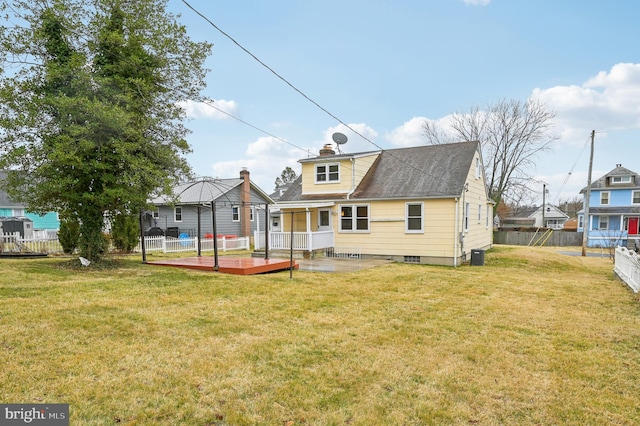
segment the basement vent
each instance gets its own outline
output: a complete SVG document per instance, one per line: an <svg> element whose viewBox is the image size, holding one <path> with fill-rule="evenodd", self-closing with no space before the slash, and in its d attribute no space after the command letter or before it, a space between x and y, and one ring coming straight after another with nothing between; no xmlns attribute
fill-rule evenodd
<svg viewBox="0 0 640 426"><path fill-rule="evenodd" d="M417 264L421 263L420 260L420 256L404 256L404 262L407 263L413 263Z"/></svg>

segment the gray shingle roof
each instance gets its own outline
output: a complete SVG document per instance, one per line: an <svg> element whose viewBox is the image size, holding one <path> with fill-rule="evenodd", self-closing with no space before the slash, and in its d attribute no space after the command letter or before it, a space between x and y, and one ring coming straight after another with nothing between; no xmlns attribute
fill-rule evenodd
<svg viewBox="0 0 640 426"><path fill-rule="evenodd" d="M449 144L432 145L384 150L371 167L350 198L355 199L392 199L415 198L450 198L460 196L476 152L479 148L479 143L475 141ZM283 195L279 201L300 201L344 199L346 194L334 194L302 195L301 175Z"/></svg>
<svg viewBox="0 0 640 426"><path fill-rule="evenodd" d="M173 202L184 205L189 204L199 204L213 201L222 197L228 192L237 186L242 184L243 180L239 178L229 179L216 179L206 178L195 181L178 184L174 189L175 200L169 197L163 196L150 200L154 204L167 204Z"/></svg>
<svg viewBox="0 0 640 426"><path fill-rule="evenodd" d="M629 185L616 185L615 188L623 188L640 187L640 175L633 171L619 165L608 173L596 180L591 183L591 190L600 189L611 188L607 181L609 177L618 176L632 176L634 181ZM579 193L585 193L588 187L584 187Z"/></svg>

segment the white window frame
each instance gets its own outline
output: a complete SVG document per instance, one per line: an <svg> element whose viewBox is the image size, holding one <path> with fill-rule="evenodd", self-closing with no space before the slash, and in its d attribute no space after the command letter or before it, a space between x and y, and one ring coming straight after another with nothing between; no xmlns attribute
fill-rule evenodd
<svg viewBox="0 0 640 426"><path fill-rule="evenodd" d="M159 212L159 208L156 208L152 213L152 218L157 220L158 219L160 218Z"/></svg>
<svg viewBox="0 0 640 426"><path fill-rule="evenodd" d="M631 183L631 176L627 176L629 175L625 176L615 176L611 177L611 183L614 184L622 184Z"/></svg>
<svg viewBox="0 0 640 426"><path fill-rule="evenodd" d="M406 202L405 205L405 233L424 233L424 217L425 213L424 208L424 202ZM411 219L417 219L418 217L420 220L420 225L419 229L410 229L409 224ZM410 206L420 206L420 216L410 216Z"/></svg>
<svg viewBox="0 0 640 426"><path fill-rule="evenodd" d="M600 192L600 205L610 205L611 199L610 194L611 196L610 191L604 191ZM606 203L604 202L603 201L604 198L606 193Z"/></svg>
<svg viewBox="0 0 640 426"><path fill-rule="evenodd" d="M316 164L314 170L315 171L314 175L315 183L319 184L340 183L340 177L341 173L340 167L340 163L322 163L320 164ZM335 166L337 170L333 172L330 169ZM324 176L324 180L320 179L319 180L319 176ZM335 175L335 179L331 179L332 175ZM319 171L320 168L324 168L324 171Z"/></svg>
<svg viewBox="0 0 640 426"><path fill-rule="evenodd" d="M252 206L250 208L250 222L254 222L255 214L255 208L256 207Z"/></svg>
<svg viewBox="0 0 640 426"><path fill-rule="evenodd" d="M585 216L582 215L578 216L578 228L584 228L584 217Z"/></svg>
<svg viewBox="0 0 640 426"><path fill-rule="evenodd" d="M464 220L464 231L468 231L469 229L469 219L470 207L470 203L465 203Z"/></svg>
<svg viewBox="0 0 640 426"><path fill-rule="evenodd" d="M182 217L183 213L182 206L175 206L174 209L174 222L182 222Z"/></svg>
<svg viewBox="0 0 640 426"><path fill-rule="evenodd" d="M371 213L369 204L343 204L339 206L340 217L339 224L339 231L347 233L370 233ZM362 221L362 219L366 219L367 223L367 229L358 229L358 210L363 207L367 209L367 217L360 217ZM351 208L352 213L351 220L352 229L343 229L343 221L345 221L343 210L345 208Z"/></svg>
<svg viewBox="0 0 640 426"><path fill-rule="evenodd" d="M487 206L486 209L486 228L489 229L490 219L489 221L491 214L491 206Z"/></svg>
<svg viewBox="0 0 640 426"><path fill-rule="evenodd" d="M476 179L479 179L481 177L481 173L480 160L479 158L476 158L476 167L475 175Z"/></svg>
<svg viewBox="0 0 640 426"><path fill-rule="evenodd" d="M231 207L231 221L235 223L240 222L240 206L236 205L235 205Z"/></svg>
<svg viewBox="0 0 640 426"><path fill-rule="evenodd" d="M481 224L481 218L482 206L480 203L478 206L477 224Z"/></svg>
<svg viewBox="0 0 640 426"><path fill-rule="evenodd" d="M608 230L609 222L610 224L609 217L610 216L599 216L598 219L598 230ZM604 223L607 225L604 227L602 226L603 220L604 218Z"/></svg>
<svg viewBox="0 0 640 426"><path fill-rule="evenodd" d="M631 203L634 205L639 205L640 203L640 190L633 190L631 194ZM637 202L636 200L637 197Z"/></svg>
<svg viewBox="0 0 640 426"><path fill-rule="evenodd" d="M329 209L319 209L318 212L318 229L320 230L324 230L331 229L331 210ZM322 223L322 220L325 213L327 221L326 225Z"/></svg>

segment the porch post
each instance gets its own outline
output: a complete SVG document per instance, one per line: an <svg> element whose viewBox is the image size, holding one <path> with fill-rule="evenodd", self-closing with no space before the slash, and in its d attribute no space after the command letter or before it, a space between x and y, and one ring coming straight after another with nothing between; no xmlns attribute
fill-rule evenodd
<svg viewBox="0 0 640 426"><path fill-rule="evenodd" d="M215 201L211 200L212 222L213 241L214 249L214 271L218 271L219 269L218 249L217 240L216 214L215 209L216 205Z"/></svg>
<svg viewBox="0 0 640 426"><path fill-rule="evenodd" d="M146 252L146 248L144 230L143 216L144 212L140 210L139 217L140 237L141 241L142 261L143 265L147 263Z"/></svg>
<svg viewBox="0 0 640 426"><path fill-rule="evenodd" d="M269 259L269 235L270 229L269 229L271 224L269 218L269 204L265 202L265 259Z"/></svg>
<svg viewBox="0 0 640 426"><path fill-rule="evenodd" d="M305 209L306 213L306 219L307 241L307 250L311 251L313 246L312 241L311 219L311 213L308 207Z"/></svg>
<svg viewBox="0 0 640 426"><path fill-rule="evenodd" d="M200 240L201 232L201 208L200 203L197 208L197 257L201 257L201 238Z"/></svg>

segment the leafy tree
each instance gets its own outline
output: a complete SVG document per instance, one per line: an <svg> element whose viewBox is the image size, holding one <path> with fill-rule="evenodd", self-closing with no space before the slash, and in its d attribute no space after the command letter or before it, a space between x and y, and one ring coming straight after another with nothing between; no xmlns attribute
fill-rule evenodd
<svg viewBox="0 0 640 426"><path fill-rule="evenodd" d="M531 192L525 187L529 181L529 171L539 153L548 149L553 141L558 137L552 134L552 124L555 114L535 98L530 98L525 102L517 100L501 100L484 108L474 107L467 113L456 113L452 115L449 127L443 127L431 121L424 121L423 126L424 135L428 144L447 143L465 141L479 141L482 145L486 182L491 198L498 204L506 197L513 196L515 200L521 198L523 190Z"/></svg>
<svg viewBox="0 0 640 426"><path fill-rule="evenodd" d="M296 173L292 168L287 166L282 172L280 177L276 178L275 183L275 188L278 189L292 182L297 178L297 174Z"/></svg>
<svg viewBox="0 0 640 426"><path fill-rule="evenodd" d="M112 218L111 241L117 250L127 252L132 252L139 242L140 233L139 226L139 219L136 215L117 214Z"/></svg>
<svg viewBox="0 0 640 426"><path fill-rule="evenodd" d="M185 139L188 132L182 123L186 115L180 102L197 98L204 85L204 61L210 49L209 44L192 42L186 35L186 31L166 9L166 0L55 0L48 2L31 2L17 0L0 2L0 9L26 25L0 29L0 45L2 64L0 87L0 167L9 169L6 190L13 198L21 200L30 211L41 213L54 210L80 223L79 249L82 256L97 261L106 248L102 233L104 212L137 212L145 208L148 199L160 194L171 194L172 186L191 171L184 156L190 149Z"/></svg>

